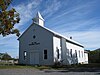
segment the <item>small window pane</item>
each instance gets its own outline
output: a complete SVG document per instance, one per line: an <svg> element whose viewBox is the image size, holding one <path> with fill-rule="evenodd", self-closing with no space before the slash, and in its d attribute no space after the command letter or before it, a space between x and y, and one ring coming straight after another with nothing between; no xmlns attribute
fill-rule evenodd
<svg viewBox="0 0 100 75"><path fill-rule="evenodd" d="M44 54L47 54L47 50L44 50Z"/></svg>
<svg viewBox="0 0 100 75"><path fill-rule="evenodd" d="M47 55L44 55L44 59L47 59Z"/></svg>

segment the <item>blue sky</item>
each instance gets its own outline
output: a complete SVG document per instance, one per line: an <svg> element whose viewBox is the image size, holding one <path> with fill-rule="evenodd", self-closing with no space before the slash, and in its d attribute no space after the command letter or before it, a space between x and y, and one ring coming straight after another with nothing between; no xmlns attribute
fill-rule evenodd
<svg viewBox="0 0 100 75"><path fill-rule="evenodd" d="M63 35L68 37L72 36L73 38L73 40L75 40L79 42L85 46L85 49L88 49L93 50L99 48L100 48L100 14L100 0L13 0L13 1L9 8L10 8L14 7L20 14L21 21L20 22L20 23L15 25L15 28L18 28L20 30L21 34L32 24L32 19L39 10L45 20L45 26L50 29ZM12 57L14 57L18 56L19 48L18 39L19 38L14 35L10 35L6 37L4 37L0 36L0 52L5 52L9 53Z"/></svg>

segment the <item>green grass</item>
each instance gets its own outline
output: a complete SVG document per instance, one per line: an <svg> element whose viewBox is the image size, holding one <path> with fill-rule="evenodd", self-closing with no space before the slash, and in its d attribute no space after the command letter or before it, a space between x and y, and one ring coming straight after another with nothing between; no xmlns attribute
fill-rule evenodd
<svg viewBox="0 0 100 75"><path fill-rule="evenodd" d="M52 66L27 66L23 65L25 66L21 65L11 65L5 64L7 65L3 64L5 65L0 65L0 69L26 69L24 68L28 69L28 68L41 70L46 69L64 69L68 68L66 69L71 68L96 68L94 67L98 68L96 67L100 68L100 64L96 63L92 64L84 64L74 65L70 65L58 67Z"/></svg>
<svg viewBox="0 0 100 75"><path fill-rule="evenodd" d="M54 69L52 67L48 66L36 66L38 67L34 67L40 70L47 69Z"/></svg>
<svg viewBox="0 0 100 75"><path fill-rule="evenodd" d="M10 65L6 64L4 65L0 65L0 69L23 69L27 68L25 69L29 68L41 70L46 69L51 69L51 67L47 66L32 66L20 65Z"/></svg>

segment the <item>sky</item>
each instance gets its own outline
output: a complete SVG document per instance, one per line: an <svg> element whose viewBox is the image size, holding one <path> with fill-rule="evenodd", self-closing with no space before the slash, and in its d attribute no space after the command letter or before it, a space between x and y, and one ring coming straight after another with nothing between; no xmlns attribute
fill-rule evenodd
<svg viewBox="0 0 100 75"><path fill-rule="evenodd" d="M94 50L98 48L100 48L100 0L13 0L13 1L9 7L9 9L14 8L15 8L17 12L19 12L21 20L20 19L20 23L15 25L16 26L14 27L19 29L21 34L33 23L32 18L34 18L37 12L39 11L45 20L45 27L46 27L65 36L68 37L73 37L73 41L74 40L84 45L85 49L90 50ZM9 54L13 57L18 57L19 53L19 46L18 37L14 35L9 35L5 37L4 38L1 34L0 37L0 52L3 53L7 52Z"/></svg>

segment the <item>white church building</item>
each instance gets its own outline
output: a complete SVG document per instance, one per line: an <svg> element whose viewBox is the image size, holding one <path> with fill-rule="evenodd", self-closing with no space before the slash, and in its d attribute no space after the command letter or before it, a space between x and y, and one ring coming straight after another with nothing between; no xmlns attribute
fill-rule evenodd
<svg viewBox="0 0 100 75"><path fill-rule="evenodd" d="M19 62L20 64L35 65L53 65L57 62L61 62L61 64L65 65L76 64L80 63L83 64L87 64L88 62L88 53L84 51L84 46L81 44L75 41L71 38L68 38L49 29L44 26L44 20L39 12L35 15L37 16L33 19L33 22L25 32L20 36L18 40L19 40Z"/></svg>

